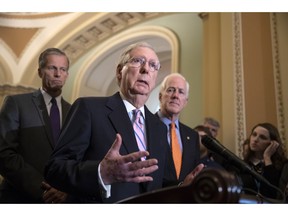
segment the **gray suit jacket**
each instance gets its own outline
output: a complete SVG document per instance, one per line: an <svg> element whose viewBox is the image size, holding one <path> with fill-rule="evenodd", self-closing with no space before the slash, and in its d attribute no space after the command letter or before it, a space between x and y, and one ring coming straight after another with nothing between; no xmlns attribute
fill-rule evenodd
<svg viewBox="0 0 288 216"><path fill-rule="evenodd" d="M55 145L52 134L51 127L47 110L43 97L40 90L31 93L15 95L6 97L0 112L0 173L5 179L1 186L0 202L19 203L34 203L41 202L41 198L43 191L41 188L41 182L44 180L43 175L45 165L49 158ZM62 113L63 123L70 107L70 104L62 99Z"/></svg>

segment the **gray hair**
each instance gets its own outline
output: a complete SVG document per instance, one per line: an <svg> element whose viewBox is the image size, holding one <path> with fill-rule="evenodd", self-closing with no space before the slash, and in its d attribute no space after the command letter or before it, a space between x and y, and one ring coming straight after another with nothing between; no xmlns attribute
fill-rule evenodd
<svg viewBox="0 0 288 216"><path fill-rule="evenodd" d="M68 57L67 57L66 53L57 48L49 48L47 49L40 54L38 61L38 70L44 68L46 66L47 62L47 56L51 55L55 55L64 56L66 57L68 64L68 66L67 71L69 68L70 62Z"/></svg>
<svg viewBox="0 0 288 216"><path fill-rule="evenodd" d="M145 42L137 42L139 43L135 43L130 45L124 50L120 56L118 63L118 67L120 65L122 67L124 66L131 57L130 54L130 52L136 48L140 47L144 47L149 48L155 52L156 54L156 51L154 49L149 43Z"/></svg>
<svg viewBox="0 0 288 216"><path fill-rule="evenodd" d="M204 119L204 123L207 123L216 127L220 128L220 123L218 121L211 117L205 117Z"/></svg>
<svg viewBox="0 0 288 216"><path fill-rule="evenodd" d="M156 53L155 49L148 43L146 42L138 42L133 44L132 44L127 47L126 48L122 53L120 56L117 66L117 71L121 71L124 66L131 57L130 55L131 51L135 49L136 48L140 47L144 47L148 48L152 50ZM120 82L120 81L117 77L117 82L119 86Z"/></svg>
<svg viewBox="0 0 288 216"><path fill-rule="evenodd" d="M172 73L168 75L163 79L163 80L160 87L160 92L161 92L165 91L167 84L168 79L172 77L179 77L183 79L186 83L186 97L188 100L189 94L189 84L187 80L186 80L184 76L178 73Z"/></svg>

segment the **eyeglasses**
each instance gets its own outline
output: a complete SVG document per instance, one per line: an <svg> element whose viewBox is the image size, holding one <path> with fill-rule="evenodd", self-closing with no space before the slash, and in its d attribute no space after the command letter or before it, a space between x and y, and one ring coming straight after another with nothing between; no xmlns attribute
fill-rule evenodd
<svg viewBox="0 0 288 216"><path fill-rule="evenodd" d="M141 67L145 65L147 61L144 57L133 57L126 62L130 64L130 66L137 68ZM148 64L151 71L151 72L158 71L159 71L159 70L161 66L159 62L153 61L149 61Z"/></svg>

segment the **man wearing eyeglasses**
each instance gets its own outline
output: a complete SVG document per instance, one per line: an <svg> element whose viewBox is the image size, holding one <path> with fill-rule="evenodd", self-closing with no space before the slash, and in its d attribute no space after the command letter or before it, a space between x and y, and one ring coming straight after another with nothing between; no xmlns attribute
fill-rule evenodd
<svg viewBox="0 0 288 216"><path fill-rule="evenodd" d="M128 46L121 55L116 71L116 76L120 91L109 97L90 97L77 99L72 106L69 116L69 121L65 128L56 148L46 168L46 177L52 185L77 196L76 202L114 203L123 199L161 188L164 177L167 143L165 125L153 114L146 108L145 103L154 87L160 66L159 60L154 50L149 44L141 42ZM203 167L200 166L195 172L191 173L188 179L192 179ZM139 151L140 140L144 148Z"/></svg>

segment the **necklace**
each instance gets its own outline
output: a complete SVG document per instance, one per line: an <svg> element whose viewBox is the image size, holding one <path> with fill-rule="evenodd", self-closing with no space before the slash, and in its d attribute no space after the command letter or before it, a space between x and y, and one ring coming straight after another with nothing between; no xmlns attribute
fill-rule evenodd
<svg viewBox="0 0 288 216"><path fill-rule="evenodd" d="M263 171L264 163L261 161L260 160L257 164L253 163L251 164L253 169L258 173L262 175L263 173Z"/></svg>

